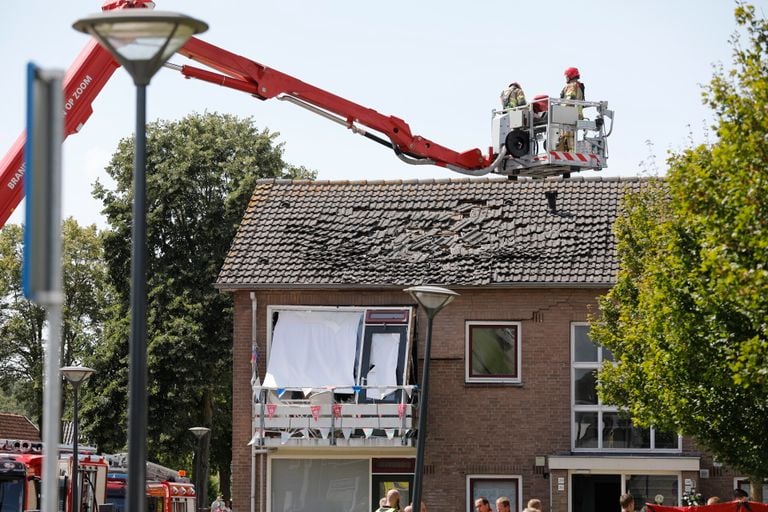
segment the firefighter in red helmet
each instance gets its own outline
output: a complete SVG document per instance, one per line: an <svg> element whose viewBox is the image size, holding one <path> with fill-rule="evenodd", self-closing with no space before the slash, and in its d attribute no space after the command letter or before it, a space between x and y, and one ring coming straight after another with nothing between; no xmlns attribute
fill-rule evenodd
<svg viewBox="0 0 768 512"><path fill-rule="evenodd" d="M580 82L580 74L578 69L574 67L570 67L565 70L564 74L566 81L566 86L562 89L560 97L564 99L579 100L584 100L585 98L584 92L585 88L583 83Z"/></svg>
<svg viewBox="0 0 768 512"><path fill-rule="evenodd" d="M584 92L585 88L583 83L580 80L580 73L577 67L569 67L564 72L566 83L565 87L562 89L560 97L563 99L584 101L585 97ZM575 142L574 132L569 130L565 130L561 133L557 146L557 150L562 151L573 151ZM582 117L582 106L577 106L580 120Z"/></svg>

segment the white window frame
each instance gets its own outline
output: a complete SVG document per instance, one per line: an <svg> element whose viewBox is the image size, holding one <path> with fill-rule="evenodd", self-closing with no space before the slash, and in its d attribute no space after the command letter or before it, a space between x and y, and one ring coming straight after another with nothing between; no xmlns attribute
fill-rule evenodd
<svg viewBox="0 0 768 512"><path fill-rule="evenodd" d="M649 453L682 453L682 437L678 435L676 448L655 448L655 429L650 427L650 448L628 448L624 447L610 448L604 446L603 431L603 413L618 413L622 408L603 404L599 397L597 405L576 405L575 374L578 369L599 369L604 361L602 347L598 347L597 362L575 362L575 352L576 330L580 327L589 327L589 322L572 322L570 329L570 362L571 369L570 373L571 403L571 450L576 452ZM581 412L593 412L598 414L599 435L597 447L576 447L576 414Z"/></svg>
<svg viewBox="0 0 768 512"><path fill-rule="evenodd" d="M465 383L499 383L518 384L522 383L522 322L518 321L471 320L465 322ZM515 352L517 377L500 376L500 377L489 376L481 377L471 376L471 353L470 334L471 328L478 326L516 326L516 348Z"/></svg>
<svg viewBox="0 0 768 512"><path fill-rule="evenodd" d="M750 501L754 501L752 495L751 482L749 477L743 476L737 476L733 478L733 488L736 489L737 488L745 490L749 495ZM763 482L763 503L768 503L768 478L765 478Z"/></svg>
<svg viewBox="0 0 768 512"><path fill-rule="evenodd" d="M474 504L472 494L472 480L516 480L517 484L517 495L516 497L517 503L510 503L510 510L522 510L522 499L523 479L521 475L482 474L468 474L466 477L466 488L465 493L467 510L474 510ZM496 506L495 502L490 502L491 509L495 510Z"/></svg>
<svg viewBox="0 0 768 512"><path fill-rule="evenodd" d="M321 460L331 459L336 460L367 460L368 466L367 472L368 474L368 485L367 485L369 501L373 491L372 486L372 461L375 455L362 455L351 452L348 454L321 455L311 453L295 454L268 454L266 464L266 490L266 510L272 510L272 492L273 478L272 463L276 460L304 460L308 459Z"/></svg>

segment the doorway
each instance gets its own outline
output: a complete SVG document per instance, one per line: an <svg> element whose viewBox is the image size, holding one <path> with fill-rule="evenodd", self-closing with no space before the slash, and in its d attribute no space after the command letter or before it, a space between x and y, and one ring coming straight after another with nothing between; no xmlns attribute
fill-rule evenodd
<svg viewBox="0 0 768 512"><path fill-rule="evenodd" d="M400 492L400 510L410 503L410 491L412 484L413 476L400 474L398 475L372 474L372 481L371 510L374 511L380 507L379 500L386 495L389 490L396 489Z"/></svg>
<svg viewBox="0 0 768 512"><path fill-rule="evenodd" d="M619 502L621 494L621 475L589 475L575 474L571 476L572 500L571 512L615 512L620 509Z"/></svg>

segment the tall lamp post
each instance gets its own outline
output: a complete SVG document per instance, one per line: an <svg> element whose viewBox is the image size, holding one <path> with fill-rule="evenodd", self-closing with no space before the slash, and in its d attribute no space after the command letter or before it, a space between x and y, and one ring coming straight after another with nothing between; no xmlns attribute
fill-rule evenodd
<svg viewBox="0 0 768 512"><path fill-rule="evenodd" d="M90 368L79 366L68 366L59 369L62 376L69 382L73 389L73 459L72 482L72 512L79 512L80 509L79 496L80 487L78 479L79 459L78 448L78 438L79 434L78 415L79 406L78 397L78 392L80 385L92 375L96 371Z"/></svg>
<svg viewBox="0 0 768 512"><path fill-rule="evenodd" d="M419 412L417 446L413 488L411 493L414 512L420 512L421 508L422 483L424 459L424 454L427 432L428 396L430 357L433 320L436 315L458 295L455 291L444 288L432 286L418 286L405 289L424 310L428 319L425 344L423 369L420 389Z"/></svg>
<svg viewBox="0 0 768 512"><path fill-rule="evenodd" d="M135 145L135 153L133 174L134 188L132 241L130 364L129 375L128 448L128 470L127 509L136 512L143 512L146 508L144 497L147 417L146 404L147 393L146 344L146 251L146 88L152 77L166 61L194 35L205 31L208 27L206 23L181 14L140 9L101 12L76 21L73 26L76 30L92 35L131 75L137 90Z"/></svg>
<svg viewBox="0 0 768 512"><path fill-rule="evenodd" d="M193 427L188 429L197 437L197 448L195 470L195 486L197 497L197 509L201 510L207 506L207 470L205 475L203 475L202 451L203 439L210 431L210 429L205 427Z"/></svg>

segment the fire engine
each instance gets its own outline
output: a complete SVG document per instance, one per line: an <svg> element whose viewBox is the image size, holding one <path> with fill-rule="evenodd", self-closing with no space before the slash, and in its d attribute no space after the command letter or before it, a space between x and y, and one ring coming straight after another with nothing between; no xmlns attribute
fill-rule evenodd
<svg viewBox="0 0 768 512"><path fill-rule="evenodd" d="M43 457L43 444L36 441L13 439L0 439L0 494L3 511L20 512L30 510L39 510L41 505L41 484ZM78 481L81 504L79 511L89 510L94 511L105 502L107 463L104 458L95 454L95 448L83 447L79 450ZM72 511L72 471L74 462L70 446L61 444L59 463L59 510Z"/></svg>
<svg viewBox="0 0 768 512"><path fill-rule="evenodd" d="M155 463L146 462L146 494L148 512L196 512L196 494L194 486L185 475L183 471L176 471ZM106 455L110 465L110 469L107 480L107 502L113 505L115 512L125 512L127 454Z"/></svg>
<svg viewBox="0 0 768 512"><path fill-rule="evenodd" d="M0 496L2 497L3 509L17 511L39 509L41 492L40 484L42 455L23 453L13 453L21 450L21 441L10 440L12 445L18 442L19 448L13 451L4 449L9 440L0 440L0 445L3 453L0 453ZM35 443L35 451L39 454L42 450L40 443ZM27 446L31 445L27 441Z"/></svg>
<svg viewBox="0 0 768 512"><path fill-rule="evenodd" d="M392 150L399 159L412 165L435 165L466 175L477 176L492 173L513 177L522 176L538 178L584 170L600 170L608 166L607 138L612 131L614 114L605 102L590 102L552 98L514 109L492 113L492 145L485 156L478 148L457 152L411 132L410 126L400 118L383 114L330 93L255 61L228 51L193 37L178 53L209 68L205 69L189 65L165 64L185 77L201 80L247 93L260 100L276 99L292 103L324 117ZM65 137L79 131L92 113L92 103L119 65L95 40L91 40L81 52L64 77ZM22 198L24 173L23 150L26 138L23 132L0 162L0 228L5 223ZM101 10L154 8L155 3L149 0L106 0ZM565 150L558 143L566 137L573 141Z"/></svg>

